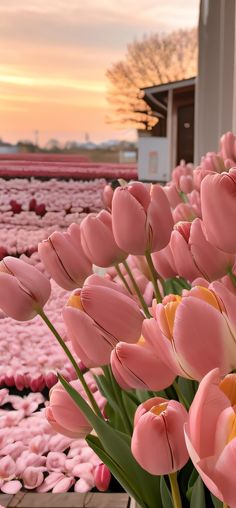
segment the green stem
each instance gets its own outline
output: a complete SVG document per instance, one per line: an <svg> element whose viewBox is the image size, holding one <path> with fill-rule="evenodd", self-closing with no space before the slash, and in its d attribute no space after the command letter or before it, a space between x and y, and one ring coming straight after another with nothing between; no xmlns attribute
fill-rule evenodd
<svg viewBox="0 0 236 508"><path fill-rule="evenodd" d="M117 384L110 367L109 365L103 367L103 371L105 376L110 383L113 393L115 399L120 409L121 414L123 421L124 428L125 430L128 435L132 435L133 430L128 417L126 411L122 397L122 392L120 389L119 385Z"/></svg>
<svg viewBox="0 0 236 508"><path fill-rule="evenodd" d="M59 334L47 316L44 312L43 309L38 309L38 313L55 337L67 356L73 366L78 378L80 381L96 414L101 417L102 417L101 411L100 410L89 388L77 363L72 354Z"/></svg>
<svg viewBox="0 0 236 508"><path fill-rule="evenodd" d="M182 503L179 488L177 478L177 473L175 472L168 475L169 477L171 488L172 497L173 503L173 508L182 508Z"/></svg>
<svg viewBox="0 0 236 508"><path fill-rule="evenodd" d="M222 508L228 508L228 505L227 504L223 502L223 504Z"/></svg>
<svg viewBox="0 0 236 508"><path fill-rule="evenodd" d="M130 294L132 294L132 292L128 284L128 283L125 278L118 264L115 264L116 272L117 270L118 275L122 281L124 285Z"/></svg>
<svg viewBox="0 0 236 508"><path fill-rule="evenodd" d="M153 264L153 263L150 251L146 251L145 256L148 264L152 282L153 284L155 295L158 304L162 302L162 298L158 285L157 281L157 277L158 277L160 281L162 281L161 277L159 275L159 278L158 275Z"/></svg>
<svg viewBox="0 0 236 508"><path fill-rule="evenodd" d="M124 260L123 263L130 278L134 289L139 298L140 302L146 317L148 318L152 317L151 316L149 312L148 307L138 286L130 268L126 260Z"/></svg>
<svg viewBox="0 0 236 508"><path fill-rule="evenodd" d="M173 383L173 386L176 392L179 399L179 403L180 401L186 408L188 410L190 406L186 399L183 395L179 387L177 382L175 380Z"/></svg>

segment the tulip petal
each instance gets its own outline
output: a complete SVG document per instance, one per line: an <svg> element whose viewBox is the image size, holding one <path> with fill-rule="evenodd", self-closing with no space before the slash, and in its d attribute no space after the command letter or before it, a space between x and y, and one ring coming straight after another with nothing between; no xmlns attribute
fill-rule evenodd
<svg viewBox="0 0 236 508"><path fill-rule="evenodd" d="M202 182L201 187L202 215L207 235L208 240L214 245L225 252L236 253L236 240L235 217L236 203L235 199L236 187L235 179L231 176L235 174L235 169L232 174L227 173L207 175ZM223 208L224 213L221 212Z"/></svg>
<svg viewBox="0 0 236 508"><path fill-rule="evenodd" d="M81 302L86 313L103 329L114 337L118 341L123 339L127 342L135 342L140 338L143 319L143 317L137 304L131 298L112 289L102 286L89 286L85 285L81 292Z"/></svg>
<svg viewBox="0 0 236 508"><path fill-rule="evenodd" d="M232 359L229 352L232 347L232 337L226 321L221 313L215 308L199 298L195 298L191 296L188 296L183 298L176 311L173 331L173 335L176 353L178 355L181 364L186 371L191 374L194 379L201 379L206 373L219 366L222 375L227 373L232 369L231 365Z"/></svg>
<svg viewBox="0 0 236 508"><path fill-rule="evenodd" d="M71 340L74 350L78 356L87 367L94 367L108 364L110 361L110 355L112 350L115 345L115 341L113 344L107 340L105 334L103 335L94 322L86 313L74 308L68 306L63 309L63 318L67 328L69 337Z"/></svg>
<svg viewBox="0 0 236 508"><path fill-rule="evenodd" d="M17 279L24 289L25 288L42 307L45 304L49 297L51 292L51 288L50 283L47 277L42 274L38 269L23 261L17 258L6 256L3 262L11 274Z"/></svg>
<svg viewBox="0 0 236 508"><path fill-rule="evenodd" d="M144 254L148 243L148 236L146 230L146 214L144 209L140 203L130 193L127 187L120 187L115 190L112 202L112 224L115 240L119 247L126 252L133 254Z"/></svg>
<svg viewBox="0 0 236 508"><path fill-rule="evenodd" d="M207 374L200 383L198 390L192 403L189 413L189 425L190 433L189 437L199 457L213 456L215 451L215 432L212 430L216 428L217 421L221 412L229 406L229 400L219 388L218 386L219 382L219 369L214 369Z"/></svg>

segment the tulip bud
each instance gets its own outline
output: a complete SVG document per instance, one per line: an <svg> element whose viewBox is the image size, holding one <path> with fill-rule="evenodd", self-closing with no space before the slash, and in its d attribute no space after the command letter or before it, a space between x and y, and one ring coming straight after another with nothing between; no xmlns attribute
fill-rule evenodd
<svg viewBox="0 0 236 508"><path fill-rule="evenodd" d="M144 184L140 182L135 182L126 186L117 188L114 193L112 204L112 224L114 236L117 243L121 249L132 254L139 254L143 255L146 251L154 252L162 249L168 244L173 224L173 220L168 200L162 187L158 185L151 186L150 193Z"/></svg>
<svg viewBox="0 0 236 508"><path fill-rule="evenodd" d="M172 384L176 374L170 369L156 356L154 350L148 346L142 337L137 344L128 344L124 342L119 342L111 354L111 366L114 376L121 387L126 390L129 389L144 389L156 391L166 388Z"/></svg>
<svg viewBox="0 0 236 508"><path fill-rule="evenodd" d="M119 248L115 241L112 229L112 221L111 214L107 211L103 210L96 216L90 214L81 222L81 239L83 248L91 262L96 265L102 267L107 267L121 262L126 258L128 254Z"/></svg>
<svg viewBox="0 0 236 508"><path fill-rule="evenodd" d="M92 431L92 427L78 406L62 386L59 381L50 391L50 397L49 406L46 407L45 414L48 421L54 430L66 436L77 439L80 438L84 438ZM70 381L71 386L77 390L88 403L88 399L79 380ZM105 400L98 391L92 393L101 409L103 409L105 404ZM86 373L85 378L86 380Z"/></svg>
<svg viewBox="0 0 236 508"><path fill-rule="evenodd" d="M201 186L202 216L206 231L207 239L216 247L225 252L236 253L236 239L235 222L236 202L235 198L236 188L236 169L232 168L228 173L224 172L220 174L214 173L211 175L207 175L202 182ZM221 213L223 209L225 213Z"/></svg>
<svg viewBox="0 0 236 508"><path fill-rule="evenodd" d="M7 256L4 260L0 262L0 307L6 314L14 319L21 321L25 321L33 318L44 305L50 296L51 288L49 280L38 270L36 268L21 260L13 257Z"/></svg>
<svg viewBox="0 0 236 508"><path fill-rule="evenodd" d="M55 232L38 245L38 251L46 269L59 286L66 290L72 290L82 285L84 281L92 272L92 265L85 253L82 247L80 235L80 226L76 224L71 224L66 233Z"/></svg>
<svg viewBox="0 0 236 508"><path fill-rule="evenodd" d="M175 472L183 467L189 459L184 437L184 425L187 421L188 417L188 413L182 404L174 400L168 400L160 397L156 397L146 401L137 408L134 421L134 430L131 442L131 450L135 458L142 468L154 475L163 475Z"/></svg>
<svg viewBox="0 0 236 508"><path fill-rule="evenodd" d="M95 467L94 476L95 485L98 490L102 492L104 492L108 490L111 479L111 474L108 468L105 464L102 463Z"/></svg>
<svg viewBox="0 0 236 508"><path fill-rule="evenodd" d="M95 275L88 278L84 286L81 290L76 290L71 296L66 307L63 311L63 316L67 329L69 338L71 339L75 352L87 367L104 365L110 363L110 353L117 343L122 339L132 343L137 342L141 334L142 323L144 318L137 304L133 299L126 295L123 289L114 283Z"/></svg>

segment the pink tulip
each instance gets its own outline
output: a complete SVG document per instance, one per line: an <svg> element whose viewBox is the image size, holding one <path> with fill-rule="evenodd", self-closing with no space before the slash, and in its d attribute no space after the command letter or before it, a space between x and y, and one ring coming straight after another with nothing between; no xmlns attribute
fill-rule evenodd
<svg viewBox="0 0 236 508"><path fill-rule="evenodd" d="M112 223L114 236L117 243L121 249L132 254L139 254L143 255L146 251L154 252L162 249L168 244L173 224L173 220L168 200L162 187L158 185L153 185L149 193L144 183L139 182L135 182L126 186L117 188L114 193L112 204Z"/></svg>
<svg viewBox="0 0 236 508"><path fill-rule="evenodd" d="M181 161L180 165L173 169L172 174L172 181L175 185L178 190L180 189L180 181L181 177L185 176L189 176L192 177L193 173L193 169L191 164L185 164L185 162L183 161Z"/></svg>
<svg viewBox="0 0 236 508"><path fill-rule="evenodd" d="M104 492L108 490L111 479L111 474L107 466L106 465L102 463L95 467L94 475L95 485L98 490L102 492Z"/></svg>
<svg viewBox="0 0 236 508"><path fill-rule="evenodd" d="M114 376L121 387L126 390L133 389L142 389L158 391L168 387L173 383L176 374L170 369L157 357L152 349L150 349L142 338L137 344L127 344L124 342L119 342L111 354L111 366Z"/></svg>
<svg viewBox="0 0 236 508"><path fill-rule="evenodd" d="M235 152L236 144L236 138L233 133L229 131L222 136L220 142L222 155L224 159L230 159L236 161L236 150Z"/></svg>
<svg viewBox="0 0 236 508"><path fill-rule="evenodd" d="M163 189L168 199L170 205L173 209L179 204L183 202L183 201L179 192L176 187L173 183L171 183L164 186Z"/></svg>
<svg viewBox="0 0 236 508"><path fill-rule="evenodd" d="M44 479L43 473L37 468L32 466L28 466L23 473L22 478L24 485L25 488L29 490L34 489L38 487L43 483Z"/></svg>
<svg viewBox="0 0 236 508"><path fill-rule="evenodd" d="M46 269L59 286L66 290L72 290L82 285L87 276L92 273L92 265L82 247L80 227L78 224L71 224L66 233L54 232L49 238L38 245L38 251Z"/></svg>
<svg viewBox="0 0 236 508"><path fill-rule="evenodd" d="M69 491L72 486L75 482L74 478L64 476L66 477L61 478L61 480L59 480L53 488L52 491L54 493L64 493Z"/></svg>
<svg viewBox="0 0 236 508"><path fill-rule="evenodd" d="M128 254L119 248L115 241L112 229L112 220L111 215L108 211L102 210L97 216L90 214L81 222L81 239L83 248L91 262L96 265L102 267L107 267L121 262L126 258Z"/></svg>
<svg viewBox="0 0 236 508"><path fill-rule="evenodd" d="M191 175L181 175L179 180L179 184L180 190L181 191L186 194L190 193L193 189L194 188L193 181L193 176Z"/></svg>
<svg viewBox="0 0 236 508"><path fill-rule="evenodd" d="M188 203L182 203L178 205L177 205L174 211L173 210L173 215L174 223L176 223L180 221L193 221L196 217L196 213L193 207Z"/></svg>
<svg viewBox="0 0 236 508"><path fill-rule="evenodd" d="M236 235L235 224L236 202L235 198L236 188L236 169L234 168L227 173L208 175L203 181L201 187L202 215L208 241L218 248L225 252L236 253Z"/></svg>
<svg viewBox="0 0 236 508"><path fill-rule="evenodd" d="M189 454L196 468L207 487L215 496L219 498L232 508L236 508L235 485L236 425L235 405L236 403L236 374L229 374L221 381L219 369L214 369L207 374L201 382L190 409L189 416L189 421L185 428L186 432L186 442Z"/></svg>
<svg viewBox="0 0 236 508"><path fill-rule="evenodd" d="M0 479L9 480L10 480L15 477L16 468L16 464L12 457L10 456L6 456L0 459Z"/></svg>
<svg viewBox="0 0 236 508"><path fill-rule="evenodd" d="M13 257L7 256L4 260L0 262L0 306L8 316L20 321L24 321L32 319L37 314L39 309L43 307L49 298L51 290L50 283L44 275L34 267L26 263L19 259Z"/></svg>
<svg viewBox="0 0 236 508"><path fill-rule="evenodd" d="M133 299L126 295L121 287L114 283L101 278L97 276L91 276L87 280L83 288L74 292L69 299L68 304L63 311L63 316L67 329L69 338L71 339L74 350L86 366L99 366L109 363L110 355L111 351L120 340L124 339L128 342L136 342L140 338L143 319L143 317L137 304ZM95 279L98 284L93 284Z"/></svg>
<svg viewBox="0 0 236 508"><path fill-rule="evenodd" d="M114 191L111 185L110 184L106 184L103 190L103 201L106 209L107 209L110 211L112 207L112 202Z"/></svg>
<svg viewBox="0 0 236 508"><path fill-rule="evenodd" d="M5 483L1 487L1 491L6 494L10 495L14 495L15 494L21 490L22 486L21 482L18 480L12 480Z"/></svg>
<svg viewBox="0 0 236 508"><path fill-rule="evenodd" d="M219 367L222 375L227 373L236 367L236 352L235 348L236 332L236 324L233 309L235 309L236 297L219 282L215 282L207 288L195 287L188 291L184 291L184 297L172 295L165 297L162 304L156 305L156 319L144 320L142 334L149 344L151 344L159 358L165 363L178 375L188 378L200 380L211 368Z"/></svg>
<svg viewBox="0 0 236 508"><path fill-rule="evenodd" d="M160 397L156 397L146 401L137 408L134 420L134 429L131 444L131 451L137 461L145 470L154 475L163 475L175 472L183 467L189 459L184 437L184 425L187 421L188 417L188 413L182 404L174 400L168 400Z"/></svg>
<svg viewBox="0 0 236 508"><path fill-rule="evenodd" d="M48 470L53 471L63 471L64 469L65 464L66 456L64 453L60 452L49 452L47 456L46 462L46 466Z"/></svg>
<svg viewBox="0 0 236 508"><path fill-rule="evenodd" d="M211 281L219 278L225 275L234 264L234 255L224 253L208 242L204 234L204 223L198 218L191 223L177 223L174 230L171 235L170 246L178 274L191 282L198 277L203 277Z"/></svg>
<svg viewBox="0 0 236 508"><path fill-rule="evenodd" d="M63 387L59 381L50 391L50 401L49 405L46 409L45 414L48 421L55 431L72 438L83 438L87 436L92 429L92 427L77 405ZM79 380L69 382L82 396L88 403L88 400ZM93 394L101 409L104 407L105 399L99 396L99 392L98 391Z"/></svg>
<svg viewBox="0 0 236 508"><path fill-rule="evenodd" d="M43 483L37 488L37 492L45 493L53 489L59 481L66 477L64 477L63 473L59 472L52 472L45 478Z"/></svg>

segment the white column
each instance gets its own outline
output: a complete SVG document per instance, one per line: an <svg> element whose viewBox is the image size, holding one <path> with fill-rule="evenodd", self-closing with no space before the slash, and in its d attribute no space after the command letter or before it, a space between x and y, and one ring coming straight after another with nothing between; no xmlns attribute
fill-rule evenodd
<svg viewBox="0 0 236 508"><path fill-rule="evenodd" d="M236 110L236 76L235 67L236 43L235 30L236 0L201 0L200 4L199 27L199 58L198 62L199 66L196 92L195 111L195 163L200 162L200 157L208 151L218 151L220 135L229 130L234 130L236 134L236 120L235 116Z"/></svg>

